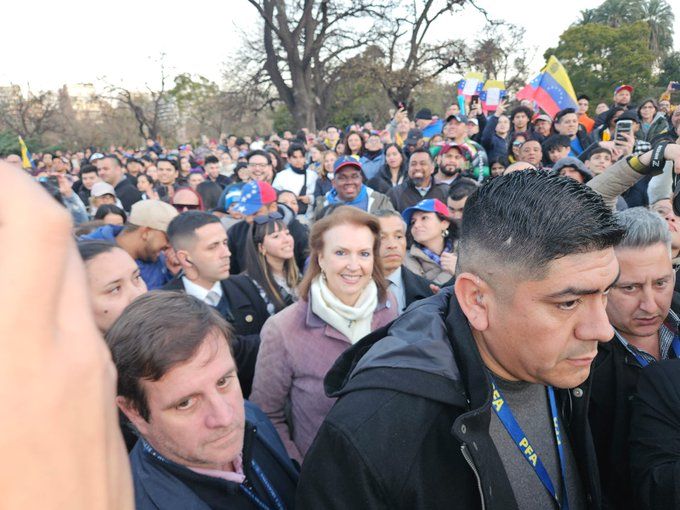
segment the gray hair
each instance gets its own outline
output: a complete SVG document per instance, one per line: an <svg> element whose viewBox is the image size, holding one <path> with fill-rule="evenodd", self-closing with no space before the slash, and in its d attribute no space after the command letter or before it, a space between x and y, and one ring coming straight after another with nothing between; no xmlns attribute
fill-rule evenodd
<svg viewBox="0 0 680 510"><path fill-rule="evenodd" d="M617 213L616 217L626 231L626 235L616 248L645 248L660 243L665 244L671 251L671 237L669 229L664 219L657 214L643 207L635 207Z"/></svg>
<svg viewBox="0 0 680 510"><path fill-rule="evenodd" d="M408 226L400 213L394 210L390 209L381 209L373 213L373 215L379 218L396 217L402 220L406 232L408 230Z"/></svg>

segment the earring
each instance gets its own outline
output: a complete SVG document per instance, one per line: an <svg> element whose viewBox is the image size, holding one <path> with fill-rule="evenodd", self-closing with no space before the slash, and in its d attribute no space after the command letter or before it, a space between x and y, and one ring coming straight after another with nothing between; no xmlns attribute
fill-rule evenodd
<svg viewBox="0 0 680 510"><path fill-rule="evenodd" d="M449 230L447 229L442 231L442 237L446 238L447 237L449 236Z"/></svg>
<svg viewBox="0 0 680 510"><path fill-rule="evenodd" d="M328 280L327 279L326 274L324 270L325 269L321 269L321 276L324 281Z"/></svg>

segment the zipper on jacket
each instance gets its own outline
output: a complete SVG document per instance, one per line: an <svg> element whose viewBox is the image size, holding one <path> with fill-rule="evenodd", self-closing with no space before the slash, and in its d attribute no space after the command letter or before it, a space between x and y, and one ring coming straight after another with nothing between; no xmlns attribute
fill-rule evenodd
<svg viewBox="0 0 680 510"><path fill-rule="evenodd" d="M475 466L466 444L461 444L461 451L464 458L470 467L474 474L476 478L481 500L481 506L482 510L485 510L485 504L480 475L479 474Z"/></svg>

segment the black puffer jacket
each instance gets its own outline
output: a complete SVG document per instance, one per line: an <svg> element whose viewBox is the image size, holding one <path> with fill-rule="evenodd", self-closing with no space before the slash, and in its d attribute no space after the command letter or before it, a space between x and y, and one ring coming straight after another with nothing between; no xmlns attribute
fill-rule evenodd
<svg viewBox="0 0 680 510"><path fill-rule="evenodd" d="M489 434L491 414L491 388L467 320L449 288L418 302L391 324L367 336L342 355L328 374L325 381L326 393L339 399L325 420L304 462L296 500L296 509L388 509L431 510L457 508L466 509L513 510L519 507L499 455ZM595 455L587 422L588 382L576 389L556 391L563 422L570 439L590 510L600 508L599 482Z"/></svg>

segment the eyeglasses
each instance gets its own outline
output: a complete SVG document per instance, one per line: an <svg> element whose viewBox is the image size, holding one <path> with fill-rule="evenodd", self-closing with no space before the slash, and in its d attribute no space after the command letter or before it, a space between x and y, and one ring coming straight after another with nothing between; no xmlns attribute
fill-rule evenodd
<svg viewBox="0 0 680 510"><path fill-rule="evenodd" d="M198 210L201 206L198 204L173 204L173 205L177 211L181 213L181 212L194 210Z"/></svg>
<svg viewBox="0 0 680 510"><path fill-rule="evenodd" d="M248 163L248 167L258 169L266 169L266 168L271 165L268 163Z"/></svg>
<svg viewBox="0 0 680 510"><path fill-rule="evenodd" d="M263 225L276 220L282 220L283 216L278 212L274 212L267 215L263 215L255 216L253 220L255 224L259 225Z"/></svg>

